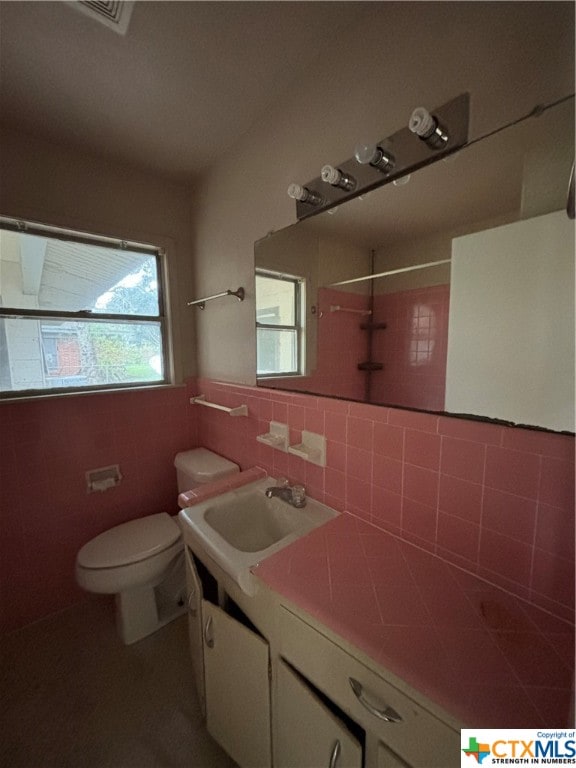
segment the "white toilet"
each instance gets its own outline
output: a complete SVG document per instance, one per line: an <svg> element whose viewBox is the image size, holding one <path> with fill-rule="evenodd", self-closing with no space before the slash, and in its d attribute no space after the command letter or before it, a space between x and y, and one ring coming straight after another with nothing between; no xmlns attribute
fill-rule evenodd
<svg viewBox="0 0 576 768"><path fill-rule="evenodd" d="M79 585L89 592L115 594L117 628L125 644L131 644L147 636L185 612L185 596L186 592L183 543L179 526L175 519L165 512L127 522L102 533L83 546L76 558L76 578ZM176 454L174 463L177 470L178 493L189 490L201 484L212 482L240 471L238 465L204 448L198 448Z"/></svg>

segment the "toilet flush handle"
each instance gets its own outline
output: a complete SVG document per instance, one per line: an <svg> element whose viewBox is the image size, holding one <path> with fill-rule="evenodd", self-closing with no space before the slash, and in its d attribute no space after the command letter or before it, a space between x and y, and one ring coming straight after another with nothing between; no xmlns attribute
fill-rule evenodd
<svg viewBox="0 0 576 768"><path fill-rule="evenodd" d="M197 613L196 598L195 590L192 588L188 595L187 606L189 614L193 617L196 617Z"/></svg>

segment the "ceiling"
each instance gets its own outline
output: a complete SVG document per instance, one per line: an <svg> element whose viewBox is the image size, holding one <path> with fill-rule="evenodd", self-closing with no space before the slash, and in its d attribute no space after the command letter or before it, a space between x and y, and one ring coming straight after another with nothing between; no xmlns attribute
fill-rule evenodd
<svg viewBox="0 0 576 768"><path fill-rule="evenodd" d="M283 92L306 73L317 55L363 12L363 2L155 2L135 1L125 35L78 11L78 2L0 2L0 112L3 124L38 136L150 170L187 184L234 145Z"/></svg>

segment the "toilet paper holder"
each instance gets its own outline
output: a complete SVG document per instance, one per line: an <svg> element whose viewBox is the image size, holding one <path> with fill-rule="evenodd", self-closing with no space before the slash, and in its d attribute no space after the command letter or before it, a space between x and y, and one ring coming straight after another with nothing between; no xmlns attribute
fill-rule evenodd
<svg viewBox="0 0 576 768"><path fill-rule="evenodd" d="M88 493L99 492L103 492L119 484L122 479L118 464L101 468L90 470L85 473Z"/></svg>

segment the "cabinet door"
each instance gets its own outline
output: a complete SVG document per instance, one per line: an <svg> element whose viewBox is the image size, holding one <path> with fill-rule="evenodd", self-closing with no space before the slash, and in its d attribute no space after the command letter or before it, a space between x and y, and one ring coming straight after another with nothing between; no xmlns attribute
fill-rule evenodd
<svg viewBox="0 0 576 768"><path fill-rule="evenodd" d="M204 718L206 714L205 703L204 662L204 655L202 629L202 586L190 551L187 546L185 550L186 567L188 622L189 645L196 689L201 710Z"/></svg>
<svg viewBox="0 0 576 768"><path fill-rule="evenodd" d="M410 768L410 765L401 758L391 749L383 743L379 741L377 752L377 768Z"/></svg>
<svg viewBox="0 0 576 768"><path fill-rule="evenodd" d="M278 662L277 694L275 714L275 768L360 768L362 764L362 749L359 743L340 720L326 707L309 687L283 661Z"/></svg>
<svg viewBox="0 0 576 768"><path fill-rule="evenodd" d="M269 646L265 640L212 604L203 600L205 686L208 731L236 762L243 768L267 768L271 762L269 658Z"/></svg>

